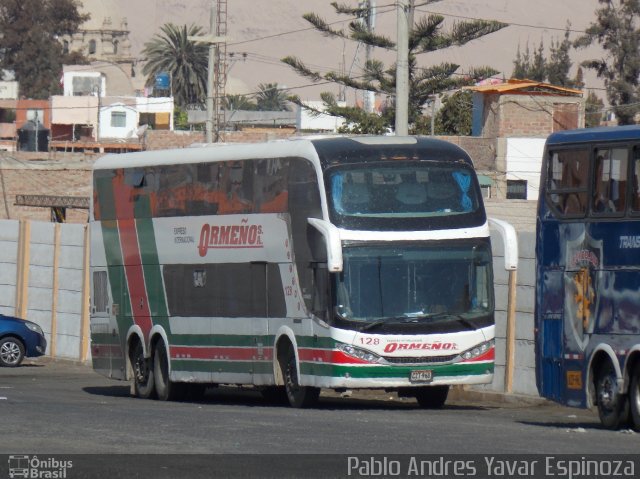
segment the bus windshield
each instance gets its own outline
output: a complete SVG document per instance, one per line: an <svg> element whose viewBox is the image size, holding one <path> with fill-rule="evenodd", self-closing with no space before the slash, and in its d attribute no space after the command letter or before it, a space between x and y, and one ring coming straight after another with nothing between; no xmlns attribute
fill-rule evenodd
<svg viewBox="0 0 640 479"><path fill-rule="evenodd" d="M343 271L335 276L336 312L339 318L352 321L373 322L388 320L403 322L433 322L448 321L458 318L472 319L490 313L493 309L491 256L488 244L463 244L453 245L449 243L431 246L421 245L348 246L343 249Z"/></svg>
<svg viewBox="0 0 640 479"><path fill-rule="evenodd" d="M329 172L329 205L335 224L348 224L351 220L449 217L477 211L481 203L473 180L474 172L463 162L448 163L442 162L397 161L373 164L369 163L353 164L336 167Z"/></svg>

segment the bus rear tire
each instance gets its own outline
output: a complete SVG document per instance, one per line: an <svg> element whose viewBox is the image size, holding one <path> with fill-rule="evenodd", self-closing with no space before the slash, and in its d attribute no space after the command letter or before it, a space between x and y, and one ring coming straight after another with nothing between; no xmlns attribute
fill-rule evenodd
<svg viewBox="0 0 640 479"><path fill-rule="evenodd" d="M439 409L443 407L447 398L449 390L449 386L427 386L425 387L416 388L415 393L416 400L421 408L428 409Z"/></svg>
<svg viewBox="0 0 640 479"><path fill-rule="evenodd" d="M640 433L640 362L638 361L632 371L631 382L629 392L629 398L630 412L634 430Z"/></svg>
<svg viewBox="0 0 640 479"><path fill-rule="evenodd" d="M155 386L153 366L151 358L144 358L144 351L140 341L136 341L130 357L133 373L134 392L135 396L144 399L149 399L154 397L155 393Z"/></svg>
<svg viewBox="0 0 640 479"><path fill-rule="evenodd" d="M626 396L619 391L615 369L609 360L597 367L595 379L595 386L598 412L601 423L606 429L617 429L628 421L629 414L629 403Z"/></svg>
<svg viewBox="0 0 640 479"><path fill-rule="evenodd" d="M155 348L154 357L154 369L155 389L158 399L162 401L174 401L183 399L186 392L186 385L182 383L178 383L170 381L169 376L169 363L167 349L164 342L160 341Z"/></svg>
<svg viewBox="0 0 640 479"><path fill-rule="evenodd" d="M291 407L298 408L303 408L310 407L316 404L321 390L318 388L306 386L299 386L298 377L295 355L290 349L283 366L283 376L285 384L286 397Z"/></svg>

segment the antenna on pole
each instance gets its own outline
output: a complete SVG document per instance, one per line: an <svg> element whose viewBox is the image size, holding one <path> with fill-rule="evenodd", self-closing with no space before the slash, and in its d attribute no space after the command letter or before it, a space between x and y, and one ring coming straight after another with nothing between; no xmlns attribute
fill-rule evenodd
<svg viewBox="0 0 640 479"><path fill-rule="evenodd" d="M206 127L206 143L219 142L221 126L225 123L222 101L225 95L226 78L227 6L227 0L211 0L210 21L210 31L209 35L193 36L187 36L188 40L199 42L208 43L209 47L207 90L206 108L207 112Z"/></svg>

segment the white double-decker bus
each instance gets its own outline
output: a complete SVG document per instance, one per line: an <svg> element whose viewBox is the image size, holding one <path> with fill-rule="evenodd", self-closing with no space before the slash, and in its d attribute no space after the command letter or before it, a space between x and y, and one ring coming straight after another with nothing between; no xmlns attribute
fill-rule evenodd
<svg viewBox="0 0 640 479"><path fill-rule="evenodd" d="M293 407L313 405L322 388L342 389L379 388L415 397L422 407L442 407L450 385L491 383L494 370L494 306L492 260L489 228L475 171L468 155L459 147L436 139L408 137L336 137L108 155L96 161L93 173L93 203L91 213L91 315L92 357L95 370L112 378L132 379L136 396L173 400L216 384L257 385L267 397L285 397Z"/></svg>

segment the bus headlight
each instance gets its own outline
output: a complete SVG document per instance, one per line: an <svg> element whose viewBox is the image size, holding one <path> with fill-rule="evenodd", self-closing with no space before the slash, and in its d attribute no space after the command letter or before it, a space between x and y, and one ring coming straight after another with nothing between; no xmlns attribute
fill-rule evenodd
<svg viewBox="0 0 640 479"><path fill-rule="evenodd" d="M346 354L352 357L368 362L374 363L379 361L380 357L377 355L368 351L358 348L348 344L342 343L337 343L337 349Z"/></svg>
<svg viewBox="0 0 640 479"><path fill-rule="evenodd" d="M496 341L492 339L492 340L482 343L466 351L460 355L462 359L466 360L473 359L485 353L489 350L494 347Z"/></svg>

